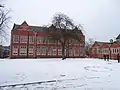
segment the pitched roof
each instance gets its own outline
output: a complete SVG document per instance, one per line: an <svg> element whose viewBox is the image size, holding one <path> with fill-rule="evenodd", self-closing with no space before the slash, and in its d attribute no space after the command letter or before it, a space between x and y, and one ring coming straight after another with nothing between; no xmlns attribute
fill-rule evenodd
<svg viewBox="0 0 120 90"><path fill-rule="evenodd" d="M120 34L119 34L116 39L120 39Z"/></svg>
<svg viewBox="0 0 120 90"><path fill-rule="evenodd" d="M29 26L30 30L37 32L41 32L46 31L50 28L54 28L54 27L53 23L49 28L38 26ZM83 35L82 31L81 30L77 30L76 28L72 30L68 29L67 31L73 33L75 32L81 35ZM16 24L14 24L12 31L16 31L17 29L17 27L18 29L20 25ZM27 22L23 22L22 24L26 23ZM60 31L60 29L56 29L59 31ZM65 29L61 29L64 31L65 31Z"/></svg>
<svg viewBox="0 0 120 90"><path fill-rule="evenodd" d="M39 32L47 30L47 28L46 27L34 26L29 26L32 31ZM20 25L16 24L14 24L12 31L16 31L17 29Z"/></svg>
<svg viewBox="0 0 120 90"><path fill-rule="evenodd" d="M108 44L106 45L111 46L112 43L108 42L100 42L96 41L101 47L103 44Z"/></svg>

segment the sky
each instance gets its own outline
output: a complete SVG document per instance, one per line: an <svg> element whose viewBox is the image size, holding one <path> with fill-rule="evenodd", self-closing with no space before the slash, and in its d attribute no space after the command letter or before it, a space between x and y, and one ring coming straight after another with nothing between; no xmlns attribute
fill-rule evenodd
<svg viewBox="0 0 120 90"><path fill-rule="evenodd" d="M6 7L11 9L11 13L10 13L12 17L10 25L10 29L9 32L12 28L14 23L19 24L20 24L24 21L26 21L29 25L33 25L40 26L46 25L50 23L54 14L58 12L61 12L65 14L71 18L76 24L80 24L83 26L85 37L86 35L86 41L88 38L92 38L97 41L109 41L110 39L114 39L119 35L120 31L120 0L3 0L3 2L6 6Z"/></svg>

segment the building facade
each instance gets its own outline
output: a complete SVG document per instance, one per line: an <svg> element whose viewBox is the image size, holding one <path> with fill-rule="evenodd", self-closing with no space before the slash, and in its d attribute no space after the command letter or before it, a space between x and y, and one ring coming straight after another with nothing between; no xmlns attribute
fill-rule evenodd
<svg viewBox="0 0 120 90"><path fill-rule="evenodd" d="M62 47L60 41L58 41L50 39L48 38L52 38L51 37L48 32L47 29L51 28L52 27L46 28L47 27L33 26L29 26L25 21L20 25L14 24L13 28L11 32L11 37L10 54L10 58L61 58L62 56ZM85 37L82 33L81 30L79 34L79 35L83 42L81 42L81 43L74 39L70 38L68 41L68 47L65 47L65 56L69 58L76 58L85 57Z"/></svg>
<svg viewBox="0 0 120 90"><path fill-rule="evenodd" d="M104 58L104 56L109 56L110 59L117 59L117 54L120 54L120 35L118 35L118 38L117 36L116 41L112 42L99 42L95 41L95 42L90 49L90 57L93 58Z"/></svg>

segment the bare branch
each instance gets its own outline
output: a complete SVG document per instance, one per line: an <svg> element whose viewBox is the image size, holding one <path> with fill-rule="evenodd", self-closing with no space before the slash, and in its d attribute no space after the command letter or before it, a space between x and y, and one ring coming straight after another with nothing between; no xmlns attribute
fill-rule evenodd
<svg viewBox="0 0 120 90"><path fill-rule="evenodd" d="M8 24L11 18L9 15L10 11L11 10L7 10L4 6L0 5L0 7L3 7L1 8L0 9L0 36L6 40L7 40L7 39L8 33L7 35L8 31L8 26L9 28Z"/></svg>

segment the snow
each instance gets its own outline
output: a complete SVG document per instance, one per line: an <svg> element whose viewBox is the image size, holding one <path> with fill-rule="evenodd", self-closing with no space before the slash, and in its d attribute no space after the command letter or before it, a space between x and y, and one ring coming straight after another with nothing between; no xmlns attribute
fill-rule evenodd
<svg viewBox="0 0 120 90"><path fill-rule="evenodd" d="M53 58L55 59L0 59L0 90L120 90L120 84L119 86L120 80L120 63L118 63L115 60L105 61L101 59L90 59L86 58L84 59L76 58L72 59L74 58L63 60ZM10 86L3 87L1 86L8 85L14 85L17 84L26 84L26 85L22 85ZM25 83L30 83L32 84L27 84Z"/></svg>

